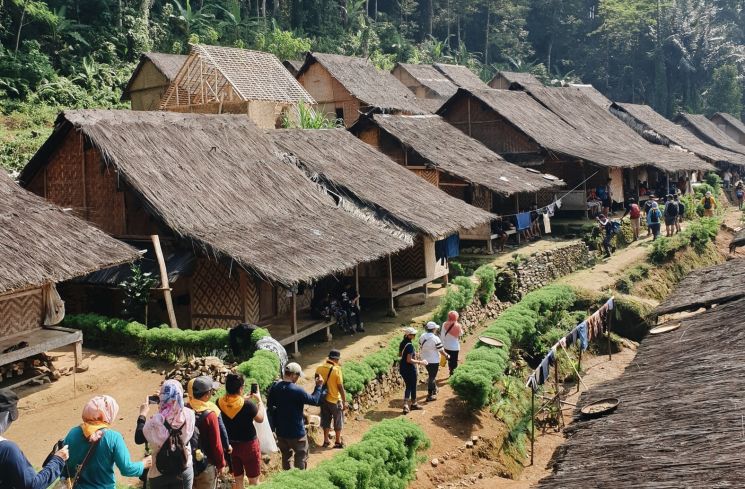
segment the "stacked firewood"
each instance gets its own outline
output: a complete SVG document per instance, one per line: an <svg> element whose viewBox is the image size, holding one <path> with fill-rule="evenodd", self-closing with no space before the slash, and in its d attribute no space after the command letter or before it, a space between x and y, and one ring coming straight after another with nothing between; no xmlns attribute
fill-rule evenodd
<svg viewBox="0 0 745 489"><path fill-rule="evenodd" d="M40 381L45 382L56 381L62 376L71 374L74 367L58 369L53 364L53 358L44 353L43 353L5 365L0 366L0 381L11 379L35 378L43 375Z"/></svg>
<svg viewBox="0 0 745 489"><path fill-rule="evenodd" d="M196 358L185 362L178 363L174 369L164 373L166 379L174 379L180 381L185 387L190 379L205 375L210 377L224 386L226 376L234 368L236 364L225 364L219 358L212 356Z"/></svg>

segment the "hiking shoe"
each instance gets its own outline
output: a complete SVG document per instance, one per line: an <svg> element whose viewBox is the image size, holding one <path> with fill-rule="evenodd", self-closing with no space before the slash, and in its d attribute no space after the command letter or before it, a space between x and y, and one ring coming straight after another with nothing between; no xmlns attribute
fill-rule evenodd
<svg viewBox="0 0 745 489"><path fill-rule="evenodd" d="M412 404L410 409L413 410L422 410L423 408L419 405L416 403L414 404Z"/></svg>
<svg viewBox="0 0 745 489"><path fill-rule="evenodd" d="M345 444L343 442L339 442L334 444L334 449L341 449L345 448Z"/></svg>
<svg viewBox="0 0 745 489"><path fill-rule="evenodd" d="M404 405L403 410L403 414L405 415L409 413L410 411L410 409L408 405Z"/></svg>

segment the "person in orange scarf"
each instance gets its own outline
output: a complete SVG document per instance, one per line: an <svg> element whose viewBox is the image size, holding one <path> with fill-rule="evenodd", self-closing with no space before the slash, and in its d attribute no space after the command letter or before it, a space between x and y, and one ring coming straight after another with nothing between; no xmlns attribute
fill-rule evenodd
<svg viewBox="0 0 745 489"><path fill-rule="evenodd" d="M69 456L63 476L77 481L76 489L115 489L114 464L124 477L139 477L145 468L151 468L152 460L150 456L146 457L140 462L133 462L121 434L111 428L120 408L112 396L102 395L93 398L85 405L82 415L82 424L71 429L64 440L64 444L69 446Z"/></svg>
<svg viewBox="0 0 745 489"><path fill-rule="evenodd" d="M200 444L204 447L207 464L206 468L199 473L194 474L193 489L215 489L218 477L227 466L226 457L228 450L228 446L222 442L219 411L210 400L215 391L220 385L208 376L199 376L187 385L189 396L189 407L197 413L196 425L199 430Z"/></svg>
<svg viewBox="0 0 745 489"><path fill-rule="evenodd" d="M227 375L225 384L226 394L217 401L217 405L222 413L223 420L226 426L230 443L233 448L231 455L231 467L234 478L232 489L243 489L244 473L248 480L250 485L258 485L259 481L261 465L261 453L254 421L260 423L264 421L265 411L261 398L257 393L252 393L248 398L243 396L244 378L240 373L232 373Z"/></svg>

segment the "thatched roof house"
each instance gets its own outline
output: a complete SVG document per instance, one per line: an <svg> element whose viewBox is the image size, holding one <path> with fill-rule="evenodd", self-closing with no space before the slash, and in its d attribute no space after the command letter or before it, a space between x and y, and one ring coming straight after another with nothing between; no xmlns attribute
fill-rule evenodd
<svg viewBox="0 0 745 489"><path fill-rule="evenodd" d="M296 76L302 66L304 62L303 60L285 60L282 62L285 67L292 75L294 77Z"/></svg>
<svg viewBox="0 0 745 489"><path fill-rule="evenodd" d="M524 87L535 85L542 86L543 84L540 80L531 73L521 72L499 71L488 83L488 87L496 89L509 89L514 82Z"/></svg>
<svg viewBox="0 0 745 489"><path fill-rule="evenodd" d="M489 88L487 84L481 80L477 74L470 70L467 66L441 63L432 64L437 70L443 74L458 87L470 90L482 89Z"/></svg>
<svg viewBox="0 0 745 489"><path fill-rule="evenodd" d="M745 154L745 145L740 144L729 136L714 123L701 114L691 114L680 112L674 121L680 124L707 143L717 146L723 149L741 154Z"/></svg>
<svg viewBox="0 0 745 489"><path fill-rule="evenodd" d="M61 113L53 133L20 175L25 186L50 199L73 208L114 235L132 237L159 234L174 248L192 250L198 256L194 271L183 292L179 323L201 328L231 325L240 322L271 321L288 313L289 290L407 248L413 243L413 235L391 224L383 223L350 204L340 206L316 184L244 116L214 116L176 113L84 110ZM311 292L297 298L299 306L309 304Z"/></svg>
<svg viewBox="0 0 745 489"><path fill-rule="evenodd" d="M299 102L314 104L313 99L273 54L236 48L194 44L190 54L169 87L160 106L164 110L179 112L245 114L261 128L279 127L282 117L292 115L292 110Z"/></svg>
<svg viewBox="0 0 745 489"><path fill-rule="evenodd" d="M613 102L590 84L569 84L569 87L562 87L565 89L578 91L586 96L591 100L604 109L609 109Z"/></svg>
<svg viewBox="0 0 745 489"><path fill-rule="evenodd" d="M718 112L713 115L709 118L717 127L741 145L745 145L745 124L738 118L728 113Z"/></svg>
<svg viewBox="0 0 745 489"><path fill-rule="evenodd" d="M82 341L82 337L79 331L41 329L44 324L53 325L62 319L53 320L47 316L47 307L54 309L54 287L56 283L107 267L136 260L139 256L136 250L112 238L100 230L18 186L4 171L0 171L0 242L2 246L0 259L0 351L26 341L26 345L0 356L0 365L11 363L35 354ZM76 350L76 361L80 361L78 344Z"/></svg>
<svg viewBox="0 0 745 489"><path fill-rule="evenodd" d="M163 97L170 83L174 80L187 58L185 55L152 52L142 53L139 62L132 74L123 92L121 99L123 101L130 100L132 110L158 110L162 102Z"/></svg>
<svg viewBox="0 0 745 489"><path fill-rule="evenodd" d="M745 297L745 283L742 279L742 275L745 271L745 259L734 259L721 264L693 271L681 281L677 288L654 310L654 314L658 316L684 311L693 311L702 307L709 307Z"/></svg>
<svg viewBox="0 0 745 489"><path fill-rule="evenodd" d="M742 412L736 407L745 403L745 392L742 388L742 352L745 347L744 321L745 299L740 299L680 320L680 327L673 332L648 336L638 349L632 365L619 378L592 389L582 395L579 405L609 397L617 398L622 401L613 413L596 419L577 422L567 430L567 439L554 456L553 472L536 486L541 489L592 487L631 487L645 489L689 487L738 487L745 476L741 461L745 443L742 433ZM684 292L694 296L703 292L694 286Z"/></svg>
<svg viewBox="0 0 745 489"><path fill-rule="evenodd" d="M424 64L419 64L397 63L391 73L395 77L414 93L420 106L428 111L433 113L450 97L457 91L458 86L454 83L445 75L432 65Z"/></svg>
<svg viewBox="0 0 745 489"><path fill-rule="evenodd" d="M428 112L419 105L415 96L398 80L392 75L375 67L369 59L332 54L316 53L308 53L305 61L297 75L297 79L316 100L320 109L332 118L342 119L347 127L352 125L358 118L361 113L377 112L392 113L421 114Z"/></svg>
<svg viewBox="0 0 745 489"><path fill-rule="evenodd" d="M416 176L392 160L343 129L309 130L275 130L268 132L275 144L297 158L297 164L315 180L343 200L350 200L374 213L378 218L420 235L414 248L398 255L391 264L381 263L362 272L363 277L380 277L389 274L394 278L387 291L381 287L374 291L363 283L362 292L371 295L394 297L414 288L423 286L448 273L447 266L438 265L434 242L465 229L469 229L490 222L493 216L489 213L450 196Z"/></svg>
<svg viewBox="0 0 745 489"><path fill-rule="evenodd" d="M650 142L671 147L677 147L687 150L712 163L740 165L745 164L745 155L723 149L705 142L683 127L667 119L646 105L622 103L615 103L611 106L610 111Z"/></svg>

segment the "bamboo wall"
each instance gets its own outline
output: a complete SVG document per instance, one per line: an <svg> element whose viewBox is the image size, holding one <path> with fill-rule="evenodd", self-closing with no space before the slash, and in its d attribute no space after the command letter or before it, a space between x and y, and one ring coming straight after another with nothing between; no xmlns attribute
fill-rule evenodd
<svg viewBox="0 0 745 489"><path fill-rule="evenodd" d="M345 126L350 127L359 118L360 101L357 99L322 66L318 63L314 63L297 79L300 83L316 101L319 110L325 113L329 117L333 119L337 118L337 109L343 110L343 117Z"/></svg>
<svg viewBox="0 0 745 489"><path fill-rule="evenodd" d="M168 87L169 82L165 76L151 61L147 60L140 69L129 90L132 110L138 110L147 111L158 110L164 94Z"/></svg>
<svg viewBox="0 0 745 489"><path fill-rule="evenodd" d="M414 93L416 98L426 99L429 98L437 98L428 88L423 85L407 71L400 66L398 64L391 73L411 91Z"/></svg>
<svg viewBox="0 0 745 489"><path fill-rule="evenodd" d="M0 295L0 338L30 331L42 327L44 314L42 288L38 287L30 290Z"/></svg>

